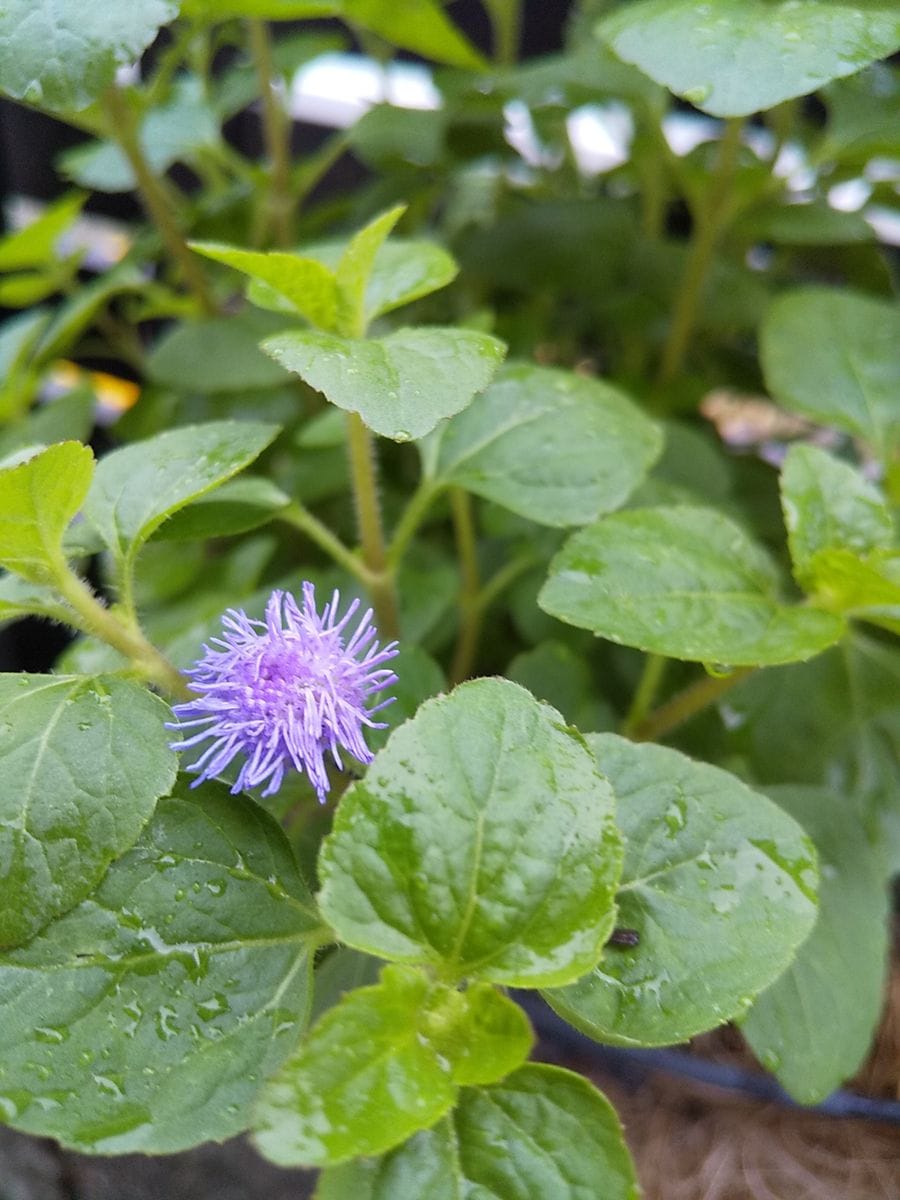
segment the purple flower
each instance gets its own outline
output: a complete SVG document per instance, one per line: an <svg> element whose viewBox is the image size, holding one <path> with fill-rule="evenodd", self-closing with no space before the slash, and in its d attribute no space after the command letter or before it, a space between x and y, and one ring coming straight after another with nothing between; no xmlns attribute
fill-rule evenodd
<svg viewBox="0 0 900 1200"><path fill-rule="evenodd" d="M382 665L398 654L396 641L379 649L370 608L349 635L346 628L360 605L356 599L338 620L339 593L317 614L314 585L304 582L302 610L291 595L276 589L268 601L265 621L251 619L241 610L229 609L223 617L223 634L204 646L205 655L188 674L198 698L173 707L178 721L167 727L179 730L204 727L171 747L179 751L212 740L188 770L199 774L192 787L221 774L238 754L245 758L231 793L265 784L264 797L278 792L288 766L306 773L323 803L329 786L325 763L328 753L341 769L340 748L366 764L374 758L363 738L363 727L385 728L371 716L392 701L388 698L368 709L367 700L398 681L395 673Z"/></svg>

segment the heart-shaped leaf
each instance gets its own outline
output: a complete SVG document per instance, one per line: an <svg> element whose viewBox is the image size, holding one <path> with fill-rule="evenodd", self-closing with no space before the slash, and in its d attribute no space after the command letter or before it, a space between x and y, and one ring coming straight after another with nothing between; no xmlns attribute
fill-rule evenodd
<svg viewBox="0 0 900 1200"><path fill-rule="evenodd" d="M351 992L326 1013L265 1088L258 1103L254 1125L256 1144L269 1159L282 1165L336 1163L360 1154L380 1153L434 1122L452 1106L460 1084L495 1081L521 1065L533 1040L524 1012L490 985L477 985L463 992L429 980L424 973L411 967L386 967L378 984Z"/></svg>
<svg viewBox="0 0 900 1200"><path fill-rule="evenodd" d="M554 526L584 525L621 505L642 480L662 448L662 431L623 395L605 383L566 372L519 364L503 367L495 381L463 411L438 428L422 449L427 471L439 484L456 484L539 523Z"/></svg>
<svg viewBox="0 0 900 1200"><path fill-rule="evenodd" d="M341 409L358 413L370 430L398 441L406 441L427 435L439 421L461 411L487 385L506 351L502 343L489 335L470 330L446 328L402 329L381 339L359 340L310 331L289 332L266 339L261 347L288 370L298 375Z"/></svg>
<svg viewBox="0 0 900 1200"><path fill-rule="evenodd" d="M113 859L131 847L151 815L158 797L167 793L175 779L176 759L164 727L168 706L136 684L117 678L0 674L0 767L4 782L0 806L0 947L20 944L92 891Z"/></svg>
<svg viewBox="0 0 900 1200"><path fill-rule="evenodd" d="M559 1200L637 1200L639 1189L617 1115L607 1100L583 1077L551 1065L529 1063L501 1083L489 1087L464 1089L453 1113L433 1128L417 1134L404 1145L384 1156L327 1169L320 1179L317 1200L451 1200L469 1196L476 1200Z"/></svg>
<svg viewBox="0 0 900 1200"><path fill-rule="evenodd" d="M0 471L0 564L33 583L50 584L66 569L62 541L66 528L85 500L94 472L94 458L89 448L76 442L64 442L49 447L19 463Z"/></svg>
<svg viewBox="0 0 900 1200"><path fill-rule="evenodd" d="M816 852L801 828L785 813L729 773L661 746L634 743L610 733L587 738L620 800L619 819L627 851L618 895L618 924L636 932L636 946L609 946L601 963L573 985L546 993L547 999L564 1018L598 1040L623 1045L661 1045L683 1041L744 1012L754 998L786 968L816 920Z"/></svg>
<svg viewBox="0 0 900 1200"><path fill-rule="evenodd" d="M893 0L831 0L824 5L818 0L717 0L711 4L696 0L640 0L617 8L600 22L599 33L618 55L693 104L716 116L742 116L770 108L786 99L807 94L831 80L846 76L900 48L900 14Z"/></svg>
<svg viewBox="0 0 900 1200"><path fill-rule="evenodd" d="M578 733L568 728L558 713L509 681L485 678L460 686L449 696L426 701L413 719L395 731L362 780L343 796L319 861L321 910L344 942L384 958L430 964L450 980L468 977L524 986L575 979L597 961L613 921L612 897L620 867L620 847L613 819L613 795Z"/></svg>
<svg viewBox="0 0 900 1200"><path fill-rule="evenodd" d="M551 562L549 576L538 598L539 606L552 616L616 642L675 658L732 665L763 665L802 660L815 655L840 639L845 628L841 617L814 608L783 604L777 597L778 575L766 552L735 523L714 509L686 506L639 509L616 513L574 534Z"/></svg>

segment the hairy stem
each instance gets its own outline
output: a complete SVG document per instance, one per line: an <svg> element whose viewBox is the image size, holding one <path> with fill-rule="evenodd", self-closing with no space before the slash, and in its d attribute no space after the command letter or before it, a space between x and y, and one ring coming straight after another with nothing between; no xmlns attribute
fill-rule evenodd
<svg viewBox="0 0 900 1200"><path fill-rule="evenodd" d="M477 540L473 515L471 497L462 488L454 487L450 489L450 500L457 554L461 575L461 585L458 600L460 623L458 637L450 672L451 686L461 682L471 674L474 664L481 630L483 610L479 602L481 590L480 575L477 558Z"/></svg>
<svg viewBox="0 0 900 1200"><path fill-rule="evenodd" d="M371 585L373 576L362 561L330 531L328 527L298 502L294 502L278 512L278 518L304 534L336 563L341 566L367 587Z"/></svg>
<svg viewBox="0 0 900 1200"><path fill-rule="evenodd" d="M403 512L395 528L387 554L388 566L394 571L399 567L408 545L441 490L427 480L420 483Z"/></svg>
<svg viewBox="0 0 900 1200"><path fill-rule="evenodd" d="M494 62L500 66L512 66L517 62L521 38L522 10L522 0L485 0L485 5L492 27L492 41Z"/></svg>
<svg viewBox="0 0 900 1200"><path fill-rule="evenodd" d="M622 726L621 732L624 737L631 737L646 719L660 687L667 665L668 660L663 656L655 654L646 654L642 674L634 694L631 705Z"/></svg>
<svg viewBox="0 0 900 1200"><path fill-rule="evenodd" d="M632 734L633 740L644 741L657 740L678 727L709 706L757 669L753 667L743 667L726 676L706 676L683 690L650 714L636 726Z"/></svg>
<svg viewBox="0 0 900 1200"><path fill-rule="evenodd" d="M528 553L507 563L494 574L483 586L478 598L478 606L481 612L487 611L497 598L517 579L531 568L538 565L541 559L536 555Z"/></svg>
<svg viewBox="0 0 900 1200"><path fill-rule="evenodd" d="M292 245L292 219L293 211L290 174L290 123L279 93L274 71L270 33L267 23L261 20L249 20L250 47L260 84L264 135L271 173L268 205L277 244L284 250Z"/></svg>
<svg viewBox="0 0 900 1200"><path fill-rule="evenodd" d="M733 119L726 122L719 148L718 161L705 195L693 214L694 228L666 342L663 349L657 381L660 386L670 383L681 371L695 326L703 291L713 259L714 252L724 229L729 197L741 141L742 125L739 120Z"/></svg>
<svg viewBox="0 0 900 1200"><path fill-rule="evenodd" d="M381 632L388 640L399 637L399 619L395 584L387 560L376 471L373 439L371 433L357 413L350 412L347 417L348 447L354 496L363 562L369 573L368 588Z"/></svg>
<svg viewBox="0 0 900 1200"><path fill-rule="evenodd" d="M139 628L123 621L101 603L85 582L66 565L60 568L54 585L79 616L83 631L99 638L130 660L142 677L178 699L190 698L190 693L182 675L146 638Z"/></svg>
<svg viewBox="0 0 900 1200"><path fill-rule="evenodd" d="M129 163L137 181L139 194L148 217L156 227L166 248L177 266L185 282L207 314L214 314L217 310L204 273L197 258L188 247L180 229L177 215L163 182L157 178L146 159L140 142L139 131L129 104L119 89L113 85L104 93L104 102L113 135Z"/></svg>

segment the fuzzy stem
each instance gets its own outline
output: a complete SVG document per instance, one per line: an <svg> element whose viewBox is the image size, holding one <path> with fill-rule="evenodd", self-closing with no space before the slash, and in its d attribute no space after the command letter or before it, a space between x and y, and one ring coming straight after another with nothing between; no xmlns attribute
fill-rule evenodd
<svg viewBox="0 0 900 1200"><path fill-rule="evenodd" d="M521 37L522 0L485 0L485 5L492 27L493 58L497 66L513 66L517 61Z"/></svg>
<svg viewBox="0 0 900 1200"><path fill-rule="evenodd" d="M363 561L369 573L368 588L381 632L388 640L399 637L399 617L394 580L387 561L378 489L373 439L371 433L357 413L350 412L347 418L348 448L353 488Z"/></svg>
<svg viewBox="0 0 900 1200"><path fill-rule="evenodd" d="M481 612L485 612L502 593L518 578L541 561L537 555L528 553L518 558L514 559L498 570L484 585L478 597L478 606Z"/></svg>
<svg viewBox="0 0 900 1200"><path fill-rule="evenodd" d="M477 555L477 539L473 515L471 497L462 488L454 487L450 489L450 500L457 554L461 573L461 585L458 600L460 616L460 626L450 674L451 685L457 684L468 678L473 669L481 628L483 610L479 602L481 587Z"/></svg>
<svg viewBox="0 0 900 1200"><path fill-rule="evenodd" d="M663 679L668 661L663 655L647 654L644 661L642 674L634 694L631 705L622 726L621 732L624 737L631 737L646 719Z"/></svg>
<svg viewBox="0 0 900 1200"><path fill-rule="evenodd" d="M146 638L140 630L125 623L99 601L85 582L65 564L58 571L53 584L80 617L83 630L105 642L131 661L143 678L179 699L190 698L190 693L181 674Z"/></svg>
<svg viewBox="0 0 900 1200"><path fill-rule="evenodd" d="M698 680L651 713L636 726L632 734L633 739L639 741L657 740L678 727L710 705L755 671L756 667L742 667L726 676L707 676Z"/></svg>
<svg viewBox="0 0 900 1200"><path fill-rule="evenodd" d="M441 490L429 481L422 481L414 492L394 530L393 536L387 554L388 566L394 571L398 568L408 545Z"/></svg>
<svg viewBox="0 0 900 1200"><path fill-rule="evenodd" d="M718 161L706 194L694 213L694 229L673 313L668 337L663 349L657 381L660 386L670 383L681 371L699 311L703 291L712 262L714 253L724 227L728 201L741 141L742 125L740 120L727 120L720 143Z"/></svg>
<svg viewBox="0 0 900 1200"><path fill-rule="evenodd" d="M330 531L330 529L298 502L293 502L278 512L278 518L304 534L334 561L345 569L367 587L371 585L374 577L362 561Z"/></svg>
<svg viewBox="0 0 900 1200"><path fill-rule="evenodd" d="M277 243L284 250L292 245L292 206L290 179L290 127L285 110L280 98L274 73L271 38L267 23L261 20L249 20L250 46L260 85L265 143L271 167L268 204Z"/></svg>
<svg viewBox="0 0 900 1200"><path fill-rule="evenodd" d="M112 133L129 163L137 181L139 194L147 214L158 230L165 246L205 313L214 314L217 310L204 273L197 258L188 247L179 227L178 220L165 187L157 178L147 161L140 143L139 133L132 111L120 90L112 85L104 95L104 102Z"/></svg>

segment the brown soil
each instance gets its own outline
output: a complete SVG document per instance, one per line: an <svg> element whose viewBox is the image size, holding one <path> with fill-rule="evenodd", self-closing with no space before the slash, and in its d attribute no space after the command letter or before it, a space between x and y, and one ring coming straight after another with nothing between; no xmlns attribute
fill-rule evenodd
<svg viewBox="0 0 900 1200"><path fill-rule="evenodd" d="M626 1126L626 1137L634 1154L645 1200L900 1200L900 1125L831 1117L756 1100L708 1085L661 1074L653 1075L633 1091L600 1072L592 1076L613 1102ZM889 988L889 1003L870 1057L851 1087L872 1097L900 1100L900 962L895 962ZM751 1066L753 1062L735 1029L725 1029L695 1040L696 1051L717 1061Z"/></svg>

